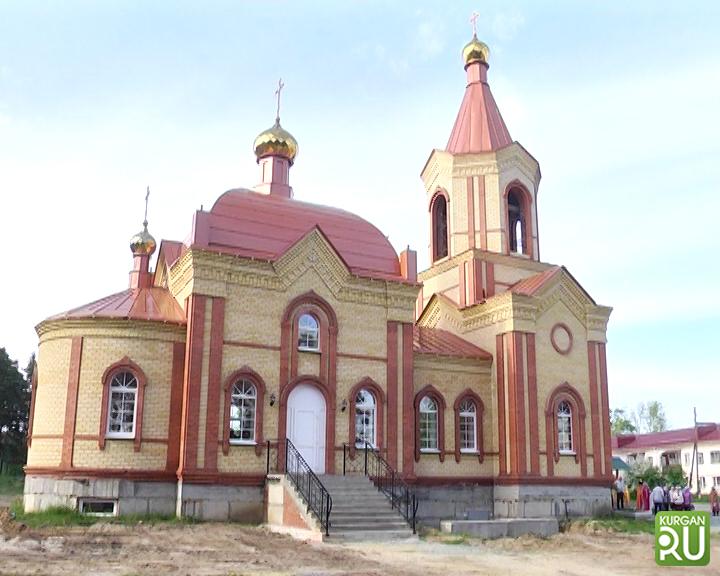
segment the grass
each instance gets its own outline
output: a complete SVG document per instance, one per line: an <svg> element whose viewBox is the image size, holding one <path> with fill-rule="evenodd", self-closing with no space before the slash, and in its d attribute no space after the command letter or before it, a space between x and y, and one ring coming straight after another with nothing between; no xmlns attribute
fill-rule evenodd
<svg viewBox="0 0 720 576"><path fill-rule="evenodd" d="M0 495L18 496L23 494L24 476L20 475L4 475L0 475Z"/></svg>
<svg viewBox="0 0 720 576"><path fill-rule="evenodd" d="M580 525L591 526L614 532L622 533L639 534L643 533L650 534L654 534L655 530L654 522L649 520L628 518L609 516L594 517L596 518L573 520L572 522Z"/></svg>
<svg viewBox="0 0 720 576"><path fill-rule="evenodd" d="M196 521L184 518L180 519L173 516L159 514L139 515L129 515L114 517L94 516L81 514L76 510L65 507L51 507L41 512L25 513L21 501L16 501L11 508L17 522L21 523L31 528L81 526L88 526L99 523L108 523L124 525L135 525L176 524L181 525L195 523Z"/></svg>

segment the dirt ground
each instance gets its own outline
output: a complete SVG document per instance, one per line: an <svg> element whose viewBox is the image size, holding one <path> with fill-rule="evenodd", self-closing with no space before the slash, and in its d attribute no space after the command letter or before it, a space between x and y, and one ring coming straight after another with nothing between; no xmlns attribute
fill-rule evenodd
<svg viewBox="0 0 720 576"><path fill-rule="evenodd" d="M615 534L580 528L545 540L530 537L483 542L473 540L456 544L443 543L431 537L427 540L353 544L308 544L273 534L259 528L228 524L166 525L137 525L97 524L90 527L31 529L19 526L0 511L0 574L77 576L84 575L125 576L140 574L157 576L264 575L334 575L339 574L396 576L421 574L427 576L454 574L491 575L517 574L598 576L603 575L651 575L660 572L653 559L652 536ZM711 566L697 569L672 569L673 574L720 574L720 544L713 534Z"/></svg>

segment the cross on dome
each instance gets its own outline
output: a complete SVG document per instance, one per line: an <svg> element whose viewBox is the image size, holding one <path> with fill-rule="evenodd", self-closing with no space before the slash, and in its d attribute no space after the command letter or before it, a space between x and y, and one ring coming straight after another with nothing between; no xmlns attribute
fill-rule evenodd
<svg viewBox="0 0 720 576"><path fill-rule="evenodd" d="M275 92L277 100L276 117L276 122L278 122L279 124L280 112L281 92L285 85L280 77L278 83L278 87Z"/></svg>
<svg viewBox="0 0 720 576"><path fill-rule="evenodd" d="M472 26L473 32L473 36L477 36L477 20L479 17L479 13L475 11L476 12L473 12L469 20L470 20Z"/></svg>

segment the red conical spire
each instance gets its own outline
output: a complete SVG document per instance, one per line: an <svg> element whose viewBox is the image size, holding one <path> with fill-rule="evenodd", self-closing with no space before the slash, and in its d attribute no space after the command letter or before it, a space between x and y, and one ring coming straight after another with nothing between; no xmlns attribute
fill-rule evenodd
<svg viewBox="0 0 720 576"><path fill-rule="evenodd" d="M463 50L463 55L468 82L462 103L446 148L448 152L455 154L480 153L497 150L512 143L512 139L490 90L487 80L487 57L489 53L488 47L474 36Z"/></svg>

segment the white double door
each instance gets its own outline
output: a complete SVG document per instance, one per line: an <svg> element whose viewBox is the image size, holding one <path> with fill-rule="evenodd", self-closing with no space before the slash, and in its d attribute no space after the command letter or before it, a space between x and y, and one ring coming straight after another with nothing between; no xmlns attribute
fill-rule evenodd
<svg viewBox="0 0 720 576"><path fill-rule="evenodd" d="M326 406L324 396L316 387L308 384L299 384L289 394L287 407L288 437L314 472L319 475L325 473L325 463L326 447L325 443L326 429Z"/></svg>

